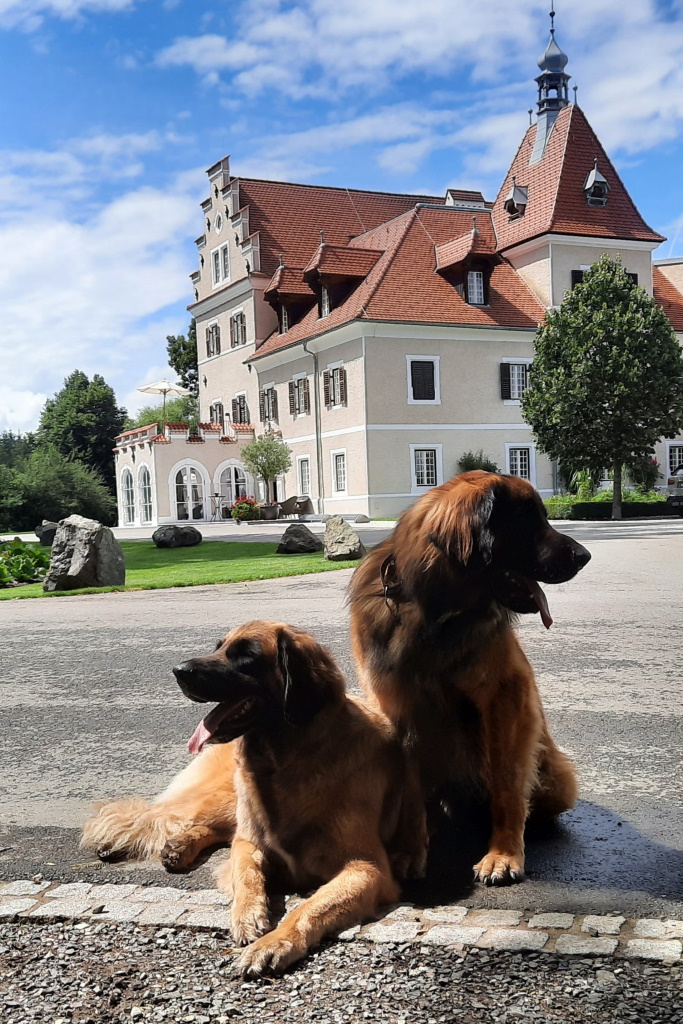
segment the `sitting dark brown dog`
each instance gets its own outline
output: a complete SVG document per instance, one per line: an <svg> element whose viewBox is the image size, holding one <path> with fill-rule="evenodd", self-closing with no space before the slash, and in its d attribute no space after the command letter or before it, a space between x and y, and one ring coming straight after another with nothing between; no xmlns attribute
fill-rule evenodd
<svg viewBox="0 0 683 1024"><path fill-rule="evenodd" d="M402 515L392 535L365 557L354 574L350 588L352 643L362 685L378 707L394 722L405 745L417 756L425 797L441 795L449 784L457 783L489 796L492 815L492 833L488 853L474 867L476 877L490 885L521 879L524 869L524 826L530 808L543 815L554 815L574 806L577 790L573 765L551 739L532 670L514 633L515 613L539 612L547 628L552 622L544 593L538 583L568 582L591 559L583 545L551 528L542 501L530 483L519 478L473 470L429 491Z"/></svg>
<svg viewBox="0 0 683 1024"><path fill-rule="evenodd" d="M100 846L99 855L108 858L159 853L169 868L190 863L201 849L233 837L230 859L219 874L219 888L233 894L232 931L237 944L252 943L239 960L243 974L284 971L320 940L374 915L379 906L398 899L398 877L423 873L426 859L424 812L419 787L411 785L404 754L388 718L345 694L344 680L330 655L306 633L282 624L253 622L229 632L213 654L185 662L173 670L185 695L196 702L218 702L196 729L189 746L196 759L152 806L138 807L137 821L128 802L105 805L84 829L84 843ZM316 891L272 930L266 889L274 876L289 889Z"/></svg>

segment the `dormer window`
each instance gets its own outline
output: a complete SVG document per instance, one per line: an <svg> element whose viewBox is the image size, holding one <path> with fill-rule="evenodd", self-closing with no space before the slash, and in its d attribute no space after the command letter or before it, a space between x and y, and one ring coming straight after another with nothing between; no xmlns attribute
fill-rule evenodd
<svg viewBox="0 0 683 1024"><path fill-rule="evenodd" d="M467 302L472 305L485 305L485 290L484 275L483 271L477 270L472 270L467 273Z"/></svg>
<svg viewBox="0 0 683 1024"><path fill-rule="evenodd" d="M320 306L320 319L329 316L331 309L330 294L328 289L324 285L321 289Z"/></svg>
<svg viewBox="0 0 683 1024"><path fill-rule="evenodd" d="M587 204L593 206L604 206L607 204L608 192L610 188L609 184L606 179L598 169L598 159L596 156L594 167L588 175L584 185L584 193L586 197Z"/></svg>
<svg viewBox="0 0 683 1024"><path fill-rule="evenodd" d="M289 329L289 314L287 309L283 304L280 311L280 333L285 334Z"/></svg>
<svg viewBox="0 0 683 1024"><path fill-rule="evenodd" d="M528 204L528 187L517 185L516 181L513 177L513 185L511 190L505 200L503 205L511 220L518 219L524 216L525 211Z"/></svg>

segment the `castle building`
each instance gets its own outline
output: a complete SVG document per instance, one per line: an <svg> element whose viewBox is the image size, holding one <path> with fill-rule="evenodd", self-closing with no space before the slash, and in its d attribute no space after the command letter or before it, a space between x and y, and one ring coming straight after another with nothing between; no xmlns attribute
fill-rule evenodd
<svg viewBox="0 0 683 1024"><path fill-rule="evenodd" d="M551 28L550 42L539 60L537 117L525 134L494 202L477 191L449 189L444 196L416 196L234 177L227 156L208 168L209 194L202 204L203 230L197 241L199 267L192 275L195 301L189 307L197 326L201 425L193 436L183 424L153 425L117 438L116 458L121 525L215 519L237 495L248 493L267 501L307 495L317 512L394 517L420 494L454 475L464 452L481 450L505 472L526 477L546 496L558 489L557 467L536 449L519 407L534 352L534 335L548 308L555 307L602 253L620 257L632 278L661 304L683 344L683 259L653 260L653 252L665 239L646 224L580 107L570 101L567 62ZM246 443L264 434L279 437L293 450L292 468L267 496L245 469L239 454ZM683 464L683 437L662 440L655 451L664 474Z"/></svg>

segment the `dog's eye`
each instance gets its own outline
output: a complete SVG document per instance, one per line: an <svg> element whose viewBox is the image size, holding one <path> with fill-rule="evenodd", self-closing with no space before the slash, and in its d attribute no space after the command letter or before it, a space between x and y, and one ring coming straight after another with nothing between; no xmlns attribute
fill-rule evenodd
<svg viewBox="0 0 683 1024"><path fill-rule="evenodd" d="M243 663L252 661L259 657L262 653L262 648L260 643L256 640L252 638L243 638L233 642L225 652L228 660L234 663L238 662Z"/></svg>

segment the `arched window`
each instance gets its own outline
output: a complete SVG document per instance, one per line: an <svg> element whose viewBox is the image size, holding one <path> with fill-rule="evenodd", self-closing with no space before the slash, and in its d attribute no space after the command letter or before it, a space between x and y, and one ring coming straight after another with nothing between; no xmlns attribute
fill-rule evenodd
<svg viewBox="0 0 683 1024"><path fill-rule="evenodd" d="M121 479L123 506L124 524L132 524L135 520L135 499L133 477L130 469L124 469Z"/></svg>
<svg viewBox="0 0 683 1024"><path fill-rule="evenodd" d="M140 519L141 523L150 523L152 520L153 512L152 493L151 476L147 466L143 466L140 471L139 478L139 487Z"/></svg>
<svg viewBox="0 0 683 1024"><path fill-rule="evenodd" d="M176 518L181 521L190 519L199 520L204 519L204 484L200 473L195 467L183 467L177 472L175 480L176 506Z"/></svg>
<svg viewBox="0 0 683 1024"><path fill-rule="evenodd" d="M222 472L220 479L220 493L224 499L224 505L232 504L239 497L247 495L247 484L246 475L243 469L238 466L234 465L226 467Z"/></svg>

